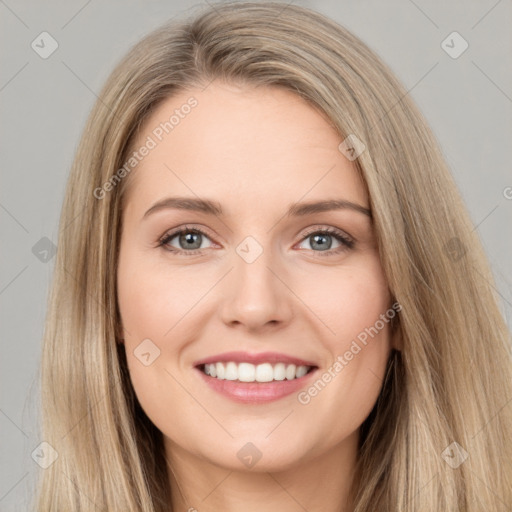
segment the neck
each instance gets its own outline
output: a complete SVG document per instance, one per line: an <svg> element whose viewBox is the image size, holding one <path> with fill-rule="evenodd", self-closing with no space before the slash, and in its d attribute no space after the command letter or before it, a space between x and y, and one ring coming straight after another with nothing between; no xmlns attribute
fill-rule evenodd
<svg viewBox="0 0 512 512"><path fill-rule="evenodd" d="M170 478L172 502L172 512L241 512L259 512L263 510L278 510L282 512L295 512L299 510L321 510L325 512L352 512L351 491L357 458L358 430L328 452L314 458L304 457L290 468L275 470L256 465L251 469L243 470L218 466L185 450L164 436Z"/></svg>

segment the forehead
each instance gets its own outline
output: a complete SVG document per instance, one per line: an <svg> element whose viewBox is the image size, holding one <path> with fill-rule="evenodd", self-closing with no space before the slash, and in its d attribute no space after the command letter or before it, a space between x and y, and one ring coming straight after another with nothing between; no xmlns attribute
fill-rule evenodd
<svg viewBox="0 0 512 512"><path fill-rule="evenodd" d="M132 148L134 152L145 146L149 148L133 170L127 200L145 204L166 194L217 197L221 201L232 199L240 201L252 199L254 205L276 201L285 204L299 200L330 196L341 196L364 205L368 204L365 188L353 164L337 149L342 139L328 118L295 93L279 87L245 87L213 82L205 90L190 89L163 100L145 121Z"/></svg>

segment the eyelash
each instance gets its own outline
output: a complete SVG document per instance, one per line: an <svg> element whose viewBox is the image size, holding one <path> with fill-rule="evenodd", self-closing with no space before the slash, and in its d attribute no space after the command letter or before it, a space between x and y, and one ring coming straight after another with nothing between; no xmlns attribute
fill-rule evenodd
<svg viewBox="0 0 512 512"><path fill-rule="evenodd" d="M312 229L306 232L301 240L301 242L305 240L310 236L314 234L328 234L332 236L341 243L341 246L335 249L330 249L326 251L312 251L321 257L330 256L352 249L356 243L351 238L347 237L344 233L337 229L328 227L320 229L318 228ZM179 235L192 232L210 238L208 234L200 228L185 226L185 227L170 233L165 234L159 241L158 246L170 252L180 255L194 256L193 255L201 254L204 249L184 250L174 248L170 248L167 245L172 239Z"/></svg>

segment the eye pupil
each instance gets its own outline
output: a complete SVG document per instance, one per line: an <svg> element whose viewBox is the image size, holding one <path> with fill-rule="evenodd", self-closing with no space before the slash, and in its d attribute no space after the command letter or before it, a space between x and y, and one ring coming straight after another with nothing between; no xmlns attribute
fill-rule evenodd
<svg viewBox="0 0 512 512"><path fill-rule="evenodd" d="M312 235L313 242L311 245L314 249L316 244L318 246L315 248L318 248L322 250L329 250L332 244L332 239L330 235L322 234L314 234L316 235ZM320 242L323 238L324 242ZM326 238L329 241L325 242Z"/></svg>

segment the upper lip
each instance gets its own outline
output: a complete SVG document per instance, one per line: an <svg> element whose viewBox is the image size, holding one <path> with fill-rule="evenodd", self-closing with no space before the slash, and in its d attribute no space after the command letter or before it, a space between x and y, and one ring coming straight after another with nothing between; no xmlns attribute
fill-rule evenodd
<svg viewBox="0 0 512 512"><path fill-rule="evenodd" d="M273 352L251 353L239 351L232 351L219 354L199 360L194 363L194 366L199 366L219 362L228 362L232 361L237 363L244 362L255 364L255 365L267 362L273 364L279 363L294 364L297 366L316 366L315 363L282 353Z"/></svg>

